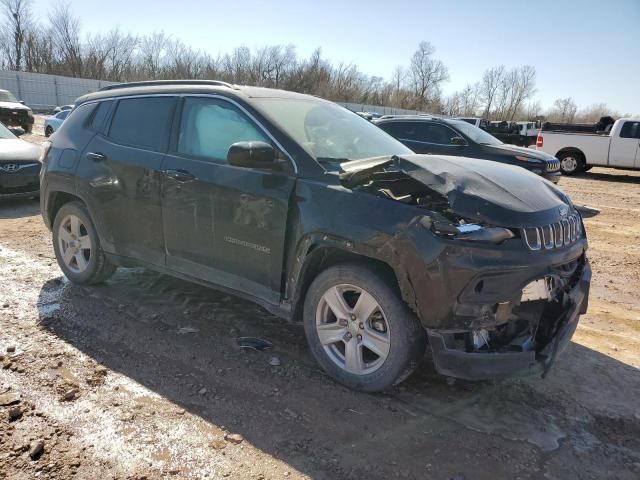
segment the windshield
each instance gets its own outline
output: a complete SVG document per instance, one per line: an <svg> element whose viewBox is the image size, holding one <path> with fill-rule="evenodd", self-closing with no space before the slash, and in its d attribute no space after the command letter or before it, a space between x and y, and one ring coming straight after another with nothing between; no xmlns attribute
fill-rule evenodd
<svg viewBox="0 0 640 480"><path fill-rule="evenodd" d="M18 101L12 93L8 91L0 91L0 101L5 102L12 102L17 103Z"/></svg>
<svg viewBox="0 0 640 480"><path fill-rule="evenodd" d="M0 139L14 139L16 138L14 134L10 131L1 123L0 124Z"/></svg>
<svg viewBox="0 0 640 480"><path fill-rule="evenodd" d="M475 142L480 144L489 145L499 145L504 143L493 136L481 129L475 126L469 124L463 121L449 121L448 123L455 127L465 135Z"/></svg>
<svg viewBox="0 0 640 480"><path fill-rule="evenodd" d="M412 151L373 124L354 113L333 103L309 99L277 98L255 98L254 102L266 116L305 149L312 157L321 162L341 162L381 156L411 154Z"/></svg>

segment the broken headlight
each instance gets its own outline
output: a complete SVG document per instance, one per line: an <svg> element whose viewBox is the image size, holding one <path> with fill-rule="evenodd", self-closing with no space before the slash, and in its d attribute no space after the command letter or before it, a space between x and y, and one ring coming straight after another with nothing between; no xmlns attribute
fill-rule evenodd
<svg viewBox="0 0 640 480"><path fill-rule="evenodd" d="M481 242L500 243L505 240L516 237L515 233L509 229L501 227L492 227L469 223L454 224L446 222L440 222L436 221L431 223L431 229L435 234L439 236L456 240L465 241Z"/></svg>

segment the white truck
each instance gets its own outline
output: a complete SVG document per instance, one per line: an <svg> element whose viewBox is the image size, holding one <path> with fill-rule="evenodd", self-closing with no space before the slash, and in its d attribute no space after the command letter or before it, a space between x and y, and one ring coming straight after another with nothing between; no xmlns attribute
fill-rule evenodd
<svg viewBox="0 0 640 480"><path fill-rule="evenodd" d="M588 170L593 166L601 166L624 169L640 169L640 118L621 118L608 126L602 131L584 132L575 131L571 132L564 126L561 130L553 125L543 126L536 140L536 149L541 150L556 157L560 160L562 174L571 175Z"/></svg>

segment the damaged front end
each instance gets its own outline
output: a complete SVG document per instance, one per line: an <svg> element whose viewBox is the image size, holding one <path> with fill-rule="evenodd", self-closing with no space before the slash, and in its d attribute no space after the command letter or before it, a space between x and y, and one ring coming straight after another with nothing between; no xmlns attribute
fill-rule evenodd
<svg viewBox="0 0 640 480"><path fill-rule="evenodd" d="M580 216L564 193L538 177L492 162L446 157L416 156L353 162L344 165L340 180L345 186L418 208L416 218L386 244L387 255L396 272L403 297L418 315L427 332L436 370L444 375L471 380L497 378L523 374L546 373L574 333L580 316L587 310L591 270L586 256L587 242Z"/></svg>
<svg viewBox="0 0 640 480"><path fill-rule="evenodd" d="M487 379L547 372L560 352L565 348L577 327L579 316L587 311L591 272L587 258L581 258L555 269L553 273L531 282L522 289L521 297L505 303L479 305L459 304L456 314L466 313L470 329L427 329L435 367L441 374L471 380ZM481 316L468 315L473 312Z"/></svg>

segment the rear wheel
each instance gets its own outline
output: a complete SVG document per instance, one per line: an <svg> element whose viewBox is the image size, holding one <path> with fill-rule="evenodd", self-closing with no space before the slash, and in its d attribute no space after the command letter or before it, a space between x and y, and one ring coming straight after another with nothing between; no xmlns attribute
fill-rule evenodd
<svg viewBox="0 0 640 480"><path fill-rule="evenodd" d="M574 175L583 171L585 164L585 160L583 155L577 152L565 152L557 156L560 161L560 164L562 173L566 175Z"/></svg>
<svg viewBox="0 0 640 480"><path fill-rule="evenodd" d="M53 241L55 254L60 268L68 279L77 284L94 284L103 282L115 272L116 268L106 257L102 251L97 233L86 207L81 202L70 202L61 207L56 216L53 226Z"/></svg>
<svg viewBox="0 0 640 480"><path fill-rule="evenodd" d="M48 137L54 133L53 128L51 126L47 126L45 130L45 136Z"/></svg>
<svg viewBox="0 0 640 480"><path fill-rule="evenodd" d="M332 267L322 272L311 284L305 301L304 316L305 332L313 355L324 370L337 381L353 389L369 392L380 391L405 379L413 372L423 355L426 344L426 335L417 318L377 270L358 264L347 264Z"/></svg>

